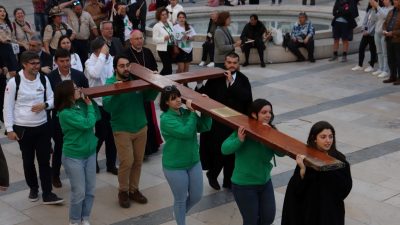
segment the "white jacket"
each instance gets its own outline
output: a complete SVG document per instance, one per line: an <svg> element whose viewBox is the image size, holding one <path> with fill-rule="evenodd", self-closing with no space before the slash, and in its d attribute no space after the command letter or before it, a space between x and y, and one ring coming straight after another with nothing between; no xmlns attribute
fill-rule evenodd
<svg viewBox="0 0 400 225"><path fill-rule="evenodd" d="M164 40L164 37L169 34L165 28L164 29L164 24L160 21L154 25L153 28L153 36L152 38L154 43L156 43L156 50L159 51L167 51L168 44L168 40ZM173 32L172 36L173 35L176 33L173 30L173 26L171 22L168 22L169 25Z"/></svg>
<svg viewBox="0 0 400 225"><path fill-rule="evenodd" d="M105 85L106 80L112 76L113 76L113 58L110 54L106 60L106 55L102 53L100 53L98 57L93 53L92 53L89 58L85 63L85 69L84 73L87 79L88 79L89 87L94 87L101 86ZM98 98L94 98L94 99L99 106L102 106L102 99L103 98L99 97Z"/></svg>
<svg viewBox="0 0 400 225"><path fill-rule="evenodd" d="M46 110L42 110L41 112L32 112L31 110L33 105L44 102L44 94L46 94L46 103L49 105L47 109L53 108L54 100L53 92L49 81L46 76L46 93L44 93L44 87L41 82L39 72L37 75L35 80L31 81L26 79L23 73L23 69L18 73L21 78L21 82L20 83L16 101L15 102L16 86L15 78L11 78L7 84L4 97L4 107L3 111L4 117L4 122L7 132L13 131L13 125L16 125L30 127L36 127L46 123L47 121L47 117Z"/></svg>
<svg viewBox="0 0 400 225"><path fill-rule="evenodd" d="M184 12L184 10L182 6L179 3L175 5L173 9L169 4L166 8L169 12L173 12L171 13L173 14L169 13L168 22L169 20L172 24L176 24L177 20L177 16L179 12Z"/></svg>

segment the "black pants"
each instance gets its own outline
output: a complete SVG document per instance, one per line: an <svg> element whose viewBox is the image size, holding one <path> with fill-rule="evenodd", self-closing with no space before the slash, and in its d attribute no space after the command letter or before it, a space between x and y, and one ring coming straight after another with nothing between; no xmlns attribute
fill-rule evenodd
<svg viewBox="0 0 400 225"><path fill-rule="evenodd" d="M163 66L162 71L161 69L160 75L167 75L172 74L172 63L173 61L171 56L172 46L168 46L168 47L167 51L158 51L158 54L162 62Z"/></svg>
<svg viewBox="0 0 400 225"><path fill-rule="evenodd" d="M235 163L235 156L234 154L228 155L223 155L221 151L221 147L224 140L230 135L213 135L212 140L212 149L210 153L211 164L207 173L207 175L211 178L216 179L219 175L223 168L223 173L224 177L223 180L223 184L226 185L230 186L231 184L231 178L232 176ZM226 138L222 137L226 136Z"/></svg>
<svg viewBox="0 0 400 225"><path fill-rule="evenodd" d="M0 145L0 186L3 187L8 187L9 185L9 173L7 164L6 159L5 157L2 149Z"/></svg>
<svg viewBox="0 0 400 225"><path fill-rule="evenodd" d="M257 49L260 60L260 63L263 63L264 61L264 54L265 46L262 40L255 40L254 42L250 43L245 43L242 47L242 49L245 55L245 61L247 64L249 60L250 50L251 48L255 48Z"/></svg>
<svg viewBox="0 0 400 225"><path fill-rule="evenodd" d="M83 69L85 64L85 63L88 58L89 50L89 40L82 40L74 39L72 42L75 52L78 54L82 63Z"/></svg>
<svg viewBox="0 0 400 225"><path fill-rule="evenodd" d="M259 0L250 0L249 3L250 4L257 4L258 5L259 4Z"/></svg>
<svg viewBox="0 0 400 225"><path fill-rule="evenodd" d="M307 49L308 55L308 59L314 59L314 54L313 56L314 50L314 41L311 37L307 43L308 44L293 41L289 41L288 45L288 49L296 56L298 60L305 60L305 58L301 53L299 50L300 47L303 47Z"/></svg>
<svg viewBox="0 0 400 225"><path fill-rule="evenodd" d="M34 161L36 155L39 168L39 174L43 195L47 195L52 191L51 174L50 160L51 152L51 147L49 127L47 123L36 127L21 127L25 129L23 136L18 142L22 153L23 165L24 173L27 184L31 190L38 191L39 188L36 170Z"/></svg>
<svg viewBox="0 0 400 225"><path fill-rule="evenodd" d="M202 51L202 61L207 61L207 57L209 56L210 58L210 62L214 62L214 51L215 45L214 47L214 42L211 42L207 41L203 43L202 48L203 46Z"/></svg>
<svg viewBox="0 0 400 225"><path fill-rule="evenodd" d="M390 78L393 79L400 79L400 43L393 43L391 38L388 38L386 39L387 49L388 65L390 70Z"/></svg>
<svg viewBox="0 0 400 225"><path fill-rule="evenodd" d="M358 64L360 67L364 64L363 63L365 56L365 50L368 45L369 47L371 58L369 62L369 64L373 67L374 65L377 61L377 52L375 43L374 38L374 36L366 35L364 35L361 40L359 48L359 60Z"/></svg>
<svg viewBox="0 0 400 225"><path fill-rule="evenodd" d="M110 121L111 119L110 114L105 111L103 107L99 106L99 108L101 115L101 119L95 123L95 134L98 139L97 148L96 146L97 153L98 153L103 143L104 142L105 142L106 164L107 168L113 168L115 167L116 159L116 150L115 143L111 126Z"/></svg>
<svg viewBox="0 0 400 225"><path fill-rule="evenodd" d="M63 136L62 130L59 121L58 117L55 115L53 115L51 120L51 124L53 128L53 136L52 136L54 143L54 149L52 159L52 176L55 177L59 177L60 175L60 170L62 162L61 161L62 156Z"/></svg>
<svg viewBox="0 0 400 225"><path fill-rule="evenodd" d="M136 18L130 22L132 22L132 28L135 29L141 30L144 34L145 33L146 19L147 10L146 1L144 1L144 4L141 9L140 13L139 18L134 17ZM133 12L136 13L136 12L137 11ZM140 28L139 26L140 24Z"/></svg>
<svg viewBox="0 0 400 225"><path fill-rule="evenodd" d="M315 0L310 0L310 5L315 5ZM302 0L302 4L305 5L307 5L307 0Z"/></svg>

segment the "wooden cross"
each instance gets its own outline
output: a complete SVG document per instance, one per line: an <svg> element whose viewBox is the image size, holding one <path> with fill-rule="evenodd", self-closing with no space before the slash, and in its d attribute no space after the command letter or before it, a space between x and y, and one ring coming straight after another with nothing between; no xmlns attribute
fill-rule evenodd
<svg viewBox="0 0 400 225"><path fill-rule="evenodd" d="M240 125L245 128L247 136L261 142L267 146L282 152L295 159L298 154L306 155L305 164L319 171L325 171L337 169L344 167L344 163L322 152L307 146L303 143L283 133L268 126L261 124L255 120L234 110L229 108L218 102L209 98L204 98L201 94L191 89L179 84L180 83L185 83L204 80L224 76L224 70L217 68L209 68L193 72L189 72L164 76L159 75L148 69L138 64L131 64L130 72L139 79L131 81L104 86L82 89L84 94L91 97L99 97L103 96L123 93L151 88L162 90L165 86L174 85L178 88L181 93L183 100L191 99L193 108L212 117L214 119L236 130Z"/></svg>

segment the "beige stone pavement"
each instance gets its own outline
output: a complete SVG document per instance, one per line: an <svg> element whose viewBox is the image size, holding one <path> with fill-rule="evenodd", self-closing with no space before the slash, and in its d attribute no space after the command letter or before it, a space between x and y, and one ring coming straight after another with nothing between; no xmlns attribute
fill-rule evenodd
<svg viewBox="0 0 400 225"><path fill-rule="evenodd" d="M320 120L326 120L332 123L336 129L339 149L349 156L358 156L351 159L355 162L351 167L353 178L353 189L346 201L346 225L396 225L400 224L400 143L400 87L382 84L381 80L367 73L350 71L351 67L356 64L357 56L352 55L348 63L334 63L323 60L311 63L272 64L263 69L255 65L241 69L252 82L254 98L266 98L271 101L274 107L278 129L302 141L306 140L309 129L312 124ZM124 221L118 224L142 224L143 215L150 215L172 205L173 201L172 195L161 169L161 154L159 153L150 158L143 166L140 188L149 199L149 203L145 205L133 204L130 209L123 209L118 206L117 197L117 178L103 170L96 177L96 197L92 213L91 223L95 225L111 224ZM63 188L53 190L67 200L63 206L45 206L39 201L35 203L28 202L28 190L24 182L21 155L16 142L6 143L3 134L0 139L9 165L12 185L19 185L23 188L12 186L10 193L0 195L0 225L18 224L23 225L51 225L68 224L68 212L70 187L67 179L63 179ZM235 202L228 201L220 205L213 202L207 203L208 207L204 210L196 211L187 218L187 225L242 225L241 217ZM291 158L277 158L277 165L272 172L278 179L285 172L293 169L295 165ZM279 224L286 185L275 188L277 210L275 224ZM30 1L14 0L16 1L5 0L4 5L29 7ZM218 193L208 186L205 177L204 188L204 197ZM166 220L155 224L174 225L174 221ZM128 219L137 218L136 222L128 222ZM100 154L100 159L104 159L103 149Z"/></svg>

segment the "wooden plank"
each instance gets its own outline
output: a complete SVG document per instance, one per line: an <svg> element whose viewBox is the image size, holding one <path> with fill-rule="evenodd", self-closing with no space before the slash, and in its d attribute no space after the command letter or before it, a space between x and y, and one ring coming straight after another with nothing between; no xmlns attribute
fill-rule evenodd
<svg viewBox="0 0 400 225"><path fill-rule="evenodd" d="M149 88L153 85L143 80L134 80L131 81L109 85L82 89L82 91L85 95L93 98L96 97L100 97L109 95L125 93ZM164 76L168 79L180 83L186 83L204 80L207 79L211 79L219 77L224 76L224 70L217 68L207 68L202 70L190 72L176 74ZM134 70L132 70L132 71L134 75Z"/></svg>
<svg viewBox="0 0 400 225"><path fill-rule="evenodd" d="M340 168L344 166L342 162L322 152L307 146L303 143L279 131L263 125L252 119L229 108L218 102L208 98L204 98L201 94L190 89L171 80L166 77L156 74L138 64L134 64L131 68L131 72L141 79L150 83L157 89L160 90L166 86L171 85L176 85L182 95L183 100L191 99L193 108L209 115L216 120L229 126L235 129L241 126L245 127L248 136L272 148L283 152L295 160L296 155L301 154L306 155L305 164L319 171L326 171Z"/></svg>

